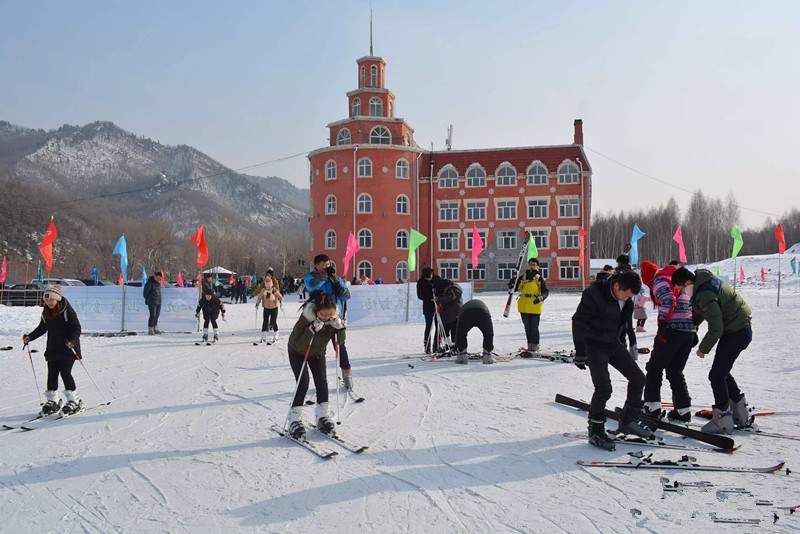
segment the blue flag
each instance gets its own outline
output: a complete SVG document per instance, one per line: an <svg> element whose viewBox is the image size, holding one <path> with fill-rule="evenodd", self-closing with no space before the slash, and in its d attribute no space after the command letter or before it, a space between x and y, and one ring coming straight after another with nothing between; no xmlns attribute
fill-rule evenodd
<svg viewBox="0 0 800 534"><path fill-rule="evenodd" d="M142 268L142 285L144 288L144 285L147 279L147 276L146 271L144 265Z"/></svg>
<svg viewBox="0 0 800 534"><path fill-rule="evenodd" d="M127 251L127 247L124 235L124 233L117 242L113 251L113 254L120 254L121 260L121 267L124 284L127 282L127 268L128 262Z"/></svg>
<svg viewBox="0 0 800 534"><path fill-rule="evenodd" d="M93 269L92 274L92 278L96 287L98 284L98 272L96 266L94 266Z"/></svg>
<svg viewBox="0 0 800 534"><path fill-rule="evenodd" d="M646 234L639 229L637 224L635 224L633 230L632 236L630 241L631 245L630 256L631 265L638 264L638 246L637 241Z"/></svg>
<svg viewBox="0 0 800 534"><path fill-rule="evenodd" d="M796 258L792 258L790 262L790 264L792 268L792 274L795 274L797 271L797 262Z"/></svg>

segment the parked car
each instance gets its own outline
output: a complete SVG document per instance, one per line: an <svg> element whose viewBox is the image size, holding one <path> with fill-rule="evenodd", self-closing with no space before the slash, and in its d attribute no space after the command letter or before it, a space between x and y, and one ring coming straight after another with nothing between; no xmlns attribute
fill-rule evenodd
<svg viewBox="0 0 800 534"><path fill-rule="evenodd" d="M129 281L124 284L124 285L132 287L143 287L142 282L141 280L137 281Z"/></svg>
<svg viewBox="0 0 800 534"><path fill-rule="evenodd" d="M37 306L42 304L42 292L39 288L38 283L30 283L26 284L15 284L2 290L2 303L8 306Z"/></svg>
<svg viewBox="0 0 800 534"><path fill-rule="evenodd" d="M43 282L45 286L49 286L59 284L63 286L86 286L83 282L77 279L59 278L44 278Z"/></svg>
<svg viewBox="0 0 800 534"><path fill-rule="evenodd" d="M79 279L87 286L113 286L118 284L109 280L102 279L98 279L98 283L95 284L93 279Z"/></svg>

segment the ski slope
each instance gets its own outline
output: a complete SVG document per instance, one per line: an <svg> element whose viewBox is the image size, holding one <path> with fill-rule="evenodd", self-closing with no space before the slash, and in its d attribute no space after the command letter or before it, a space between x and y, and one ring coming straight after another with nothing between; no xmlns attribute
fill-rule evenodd
<svg viewBox="0 0 800 534"><path fill-rule="evenodd" d="M285 352L287 335L297 313L297 296L291 295L279 320L282 337L275 346L257 346L252 304L231 305L219 344L195 347L199 334L166 334L162 336L85 337L82 341L86 367L113 403L30 432L0 432L0 532L103 533L107 532L184 533L241 532L420 532L752 532L753 526L712 523L711 516L761 519L760 532L799 532L800 517L775 508L800 504L797 475L583 468L576 461L625 460L628 445L608 453L561 434L586 431L586 415L552 402L557 393L588 400L592 391L589 373L570 364L518 359L486 366L473 361L467 366L402 358L421 351L422 327L397 325L349 330L347 343L357 388L368 400L342 408L340 434L370 448L359 456L340 449L337 459L323 460L269 430L269 424L285 420L294 383ZM743 294L753 310L754 341L733 369L752 406L762 410L796 410L800 405L800 363L795 336L800 315L800 295L786 283L777 308L774 287L744 287ZM37 324L40 308L0 308L0 346L12 345L15 350L0 352L6 385L0 406L2 423L20 422L38 410L38 398L28 357L19 339ZM767 467L784 460L790 469L800 469L800 441L736 435L740 450L732 454L695 452L699 464ZM551 293L543 308L542 346L571 349L570 318L579 300L578 294ZM480 294L494 314L496 353L512 351L526 343L518 313L503 320L504 294ZM706 377L712 360L691 356L685 373L696 406L709 406L713 397ZM88 406L104 400L78 363L73 370L81 397ZM763 417L759 423L766 430L800 435L800 419L791 417ZM685 488L682 493L662 493L661 476L682 482L709 481L713 489ZM36 373L41 387L46 377L43 338L32 343ZM612 371L615 391L610 406L622 405L626 383ZM655 313L650 309L650 319L638 345L652 347ZM679 459L681 451L641 449L657 458ZM477 329L470 334L471 350L481 350ZM726 488L744 488L753 494L716 493ZM332 355L329 350L329 382L334 385ZM336 445L318 438L320 446L335 449ZM772 506L756 506L757 499L772 501ZM666 380L662 400L671 401ZM668 435L670 442L695 443ZM640 355L643 370L649 356ZM310 421L314 408L305 408Z"/></svg>

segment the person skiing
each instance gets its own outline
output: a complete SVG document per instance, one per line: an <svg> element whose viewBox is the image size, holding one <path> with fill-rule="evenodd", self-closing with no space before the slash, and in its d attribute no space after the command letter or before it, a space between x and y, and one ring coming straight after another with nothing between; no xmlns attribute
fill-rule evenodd
<svg viewBox="0 0 800 534"><path fill-rule="evenodd" d="M641 266L643 282L650 287L651 297L658 307L658 326L652 353L646 367L643 415L653 418L661 418L663 414L661 407L661 393L662 377L665 371L672 390L673 409L669 410L666 415L668 419L683 422L691 421L691 399L684 375L684 369L693 346L697 344L697 328L693 319L693 308L689 297L675 288L672 283L673 273L678 269L678 265L669 265L660 269L652 262L644 261Z"/></svg>
<svg viewBox="0 0 800 534"><path fill-rule="evenodd" d="M213 328L213 341L215 342L219 340L217 320L221 311L223 320L225 320L225 310L224 305L217 296L205 289L196 309L196 317L199 318L202 309L204 321L202 342L208 342L208 329L210 321Z"/></svg>
<svg viewBox="0 0 800 534"><path fill-rule="evenodd" d="M733 365L739 356L749 345L752 340L751 311L744 299L727 284L706 269L698 269L693 273L684 267L679 267L672 275L672 284L679 290L690 298L696 314L696 322L701 323L704 319L708 324L708 330L700 342L696 355L702 359L717 345L713 362L708 376L714 396L714 405L712 411L712 418L701 430L714 433L732 433L734 426L746 427L752 424L745 395L740 389L731 372Z"/></svg>
<svg viewBox="0 0 800 534"><path fill-rule="evenodd" d="M42 315L38 325L31 333L23 335L23 343L27 344L47 333L47 341L44 356L48 367L47 388L45 392L46 400L41 409L41 415L48 415L60 411L67 416L82 410L83 402L77 398L75 381L71 373L77 354L81 354L80 341L81 325L75 311L66 298L62 298L62 285L55 285L46 289L43 294L44 302ZM58 395L58 381L59 375L63 383L66 402L62 408Z"/></svg>
<svg viewBox="0 0 800 534"><path fill-rule="evenodd" d="M468 364L469 360L467 349L468 344L467 340L468 332L475 327L479 328L483 336L482 348L483 346L482 359L483 364L494 364L495 362L491 352L493 349L493 326L490 311L483 301L476 299L471 299L459 309L456 328L456 347L459 353L455 363L460 364Z"/></svg>
<svg viewBox="0 0 800 534"><path fill-rule="evenodd" d="M609 365L618 370L628 381L627 396L619 421L619 432L647 438L652 437L652 432L639 421L643 404L642 394L646 378L620 339L620 333L631 320L633 309L632 298L641 290L641 280L638 274L630 270L620 272L616 271L610 278L592 283L583 293L580 302L572 319L572 328L575 351L574 363L580 370L585 370L588 364L594 388L588 415L589 444L608 450L614 450L615 445L605 430L605 406L612 393Z"/></svg>
<svg viewBox="0 0 800 534"><path fill-rule="evenodd" d="M143 289L143 295L149 311L148 328L148 335L163 334L157 327L158 319L160 315L161 305L161 289L162 275L161 271L157 271L148 278Z"/></svg>
<svg viewBox="0 0 800 534"><path fill-rule="evenodd" d="M434 286L438 284L441 279L433 273L433 269L429 267L422 268L422 278L416 283L417 298L422 301L423 314L425 319L425 328L423 341L426 353L437 352L439 349L439 336L440 334L437 321L435 321L436 305L434 298ZM431 335L432 325L434 332L432 340Z"/></svg>
<svg viewBox="0 0 800 534"><path fill-rule="evenodd" d="M274 275L274 269L271 267L269 267L264 278L258 285L254 291L253 290L252 296L255 297L260 294L261 291L264 287L264 285L267 280L271 280L273 284L273 287L280 291L280 284L277 279Z"/></svg>
<svg viewBox="0 0 800 534"><path fill-rule="evenodd" d="M301 307L301 314L294 326L288 340L288 348L289 362L296 380L296 389L288 418L289 424L288 433L296 439L305 439L306 432L303 416L303 406L309 383L308 370L313 377L316 390L316 413L317 429L326 434L333 435L336 428L329 415L329 393L326 372L326 363L325 356L327 344L336 337L340 323L336 297L321 290L312 291L309 298Z"/></svg>
<svg viewBox="0 0 800 534"><path fill-rule="evenodd" d="M275 343L278 339L278 329L277 320L278 312L284 301L284 299L280 292L274 286L271 279L267 278L255 304L257 310L259 306L263 306L263 316L261 342L266 342L268 330L273 330L273 337L270 343Z"/></svg>
<svg viewBox="0 0 800 534"><path fill-rule="evenodd" d="M549 290L544 279L541 275L539 268L539 259L531 258L528 262L528 268L522 277L518 278L514 291L519 290L518 308L525 330L528 351L538 352L540 341L539 325L544 301L549 295Z"/></svg>
<svg viewBox="0 0 800 534"><path fill-rule="evenodd" d="M646 332L644 326L648 318L646 307L646 303L650 301L651 297L644 293L645 283L641 290L634 299L634 312L633 317L636 321L636 327L635 331L638 333Z"/></svg>
<svg viewBox="0 0 800 534"><path fill-rule="evenodd" d="M449 339L452 345L456 345L456 329L459 313L463 305L462 290L460 286L452 281L447 279L440 279L440 283L436 287L436 292L438 308L442 323L443 331L442 335L445 339Z"/></svg>
<svg viewBox="0 0 800 534"><path fill-rule="evenodd" d="M346 302L350 297L350 292L343 280L338 276L328 256L324 254L318 254L314 259L314 269L304 277L305 286L310 293L320 290L334 297L337 307L337 314L335 318L337 329L336 342L338 346L339 364L342 371L342 378L345 389L352 393L353 387L352 371L348 353L345 346L346 336L346 322L344 318L346 307Z"/></svg>

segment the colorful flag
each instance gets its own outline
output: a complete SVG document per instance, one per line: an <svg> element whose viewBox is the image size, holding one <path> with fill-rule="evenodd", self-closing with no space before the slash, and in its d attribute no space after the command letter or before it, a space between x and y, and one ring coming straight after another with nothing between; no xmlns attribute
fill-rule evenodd
<svg viewBox="0 0 800 534"><path fill-rule="evenodd" d="M761 271L761 277L762 281L765 281L766 279L764 268L762 266Z"/></svg>
<svg viewBox="0 0 800 534"><path fill-rule="evenodd" d="M196 233L192 237L190 241L198 246L197 268L202 268L208 261L208 249L204 233L204 222Z"/></svg>
<svg viewBox="0 0 800 534"><path fill-rule="evenodd" d="M647 234L639 229L637 224L634 224L634 226L630 243L631 243L631 248L629 256L632 265L638 264L638 245L637 241Z"/></svg>
<svg viewBox="0 0 800 534"><path fill-rule="evenodd" d="M128 262L127 247L125 238L123 234L117 242L113 251L113 254L120 254L121 266L121 275L124 282L127 282L127 274L126 274Z"/></svg>
<svg viewBox="0 0 800 534"><path fill-rule="evenodd" d="M7 266L6 257L4 256L2 264L2 266L0 269L0 283L4 282L6 278Z"/></svg>
<svg viewBox="0 0 800 534"><path fill-rule="evenodd" d="M57 238L57 230L52 217L51 216L51 221L43 239L40 249L42 255L45 259L46 263L46 271L49 273L52 267L52 244Z"/></svg>
<svg viewBox="0 0 800 534"><path fill-rule="evenodd" d="M161 270L161 285L162 287L166 287L165 284L165 279L163 270Z"/></svg>
<svg viewBox="0 0 800 534"><path fill-rule="evenodd" d="M779 249L779 254L784 254L786 247L784 234L784 230L781 223L779 223L775 231L775 237L778 242L779 246L778 251Z"/></svg>
<svg viewBox="0 0 800 534"><path fill-rule="evenodd" d="M123 273L121 271L120 276L118 281L118 285L122 286L124 283Z"/></svg>
<svg viewBox="0 0 800 534"><path fill-rule="evenodd" d="M792 268L792 274L795 274L797 271L797 261L796 257L793 257L790 261L790 265Z"/></svg>
<svg viewBox="0 0 800 534"><path fill-rule="evenodd" d="M732 259L735 260L737 256L743 245L743 239L740 231L737 225L734 224L730 234L734 241L732 253Z"/></svg>
<svg viewBox="0 0 800 534"><path fill-rule="evenodd" d="M717 273L716 271L717 276L720 276L721 275L720 266L718 265L716 269Z"/></svg>
<svg viewBox="0 0 800 534"><path fill-rule="evenodd" d="M177 283L180 288L184 287L184 284L181 273L179 271L177 278Z"/></svg>
<svg viewBox="0 0 800 534"><path fill-rule="evenodd" d="M144 288L144 285L147 279L147 276L146 271L144 265L142 268L142 285Z"/></svg>
<svg viewBox="0 0 800 534"><path fill-rule="evenodd" d="M477 269L478 263L478 257L484 249L484 243L478 232L477 228L475 224L473 224L472 245L472 269Z"/></svg>
<svg viewBox="0 0 800 534"><path fill-rule="evenodd" d="M584 257L585 243L585 239L589 232L581 228L579 231L580 248L579 261L579 266L582 267L584 266Z"/></svg>
<svg viewBox="0 0 800 534"><path fill-rule="evenodd" d="M410 243L408 259L409 273L410 273L416 269L416 259L415 252L418 247L427 241L427 237L412 228L410 231Z"/></svg>
<svg viewBox="0 0 800 534"><path fill-rule="evenodd" d="M538 250L535 243L532 233L529 232L528 248L526 261L530 261L530 259L534 258L538 258Z"/></svg>
<svg viewBox="0 0 800 534"><path fill-rule="evenodd" d="M38 282L40 289L44 289L43 276L41 264L41 261L38 262L37 272Z"/></svg>
<svg viewBox="0 0 800 534"><path fill-rule="evenodd" d="M744 267L740 266L740 282L744 282L745 278L745 274L744 273L743 268Z"/></svg>
<svg viewBox="0 0 800 534"><path fill-rule="evenodd" d="M215 273L215 277L214 284L215 287L219 285L220 284L219 279L219 272ZM265 277L266 279L266 276Z"/></svg>
<svg viewBox="0 0 800 534"><path fill-rule="evenodd" d="M202 272L199 272L198 275L197 279L197 283L198 291L201 291L202 287Z"/></svg>
<svg viewBox="0 0 800 534"><path fill-rule="evenodd" d="M233 284L234 282L234 273L232 272L230 276L229 283L229 284Z"/></svg>
<svg viewBox="0 0 800 534"><path fill-rule="evenodd" d="M688 262L687 258L684 244L682 236L682 230L681 226L679 226L672 239L677 242L679 246L679 259L682 263L686 264Z"/></svg>
<svg viewBox="0 0 800 534"><path fill-rule="evenodd" d="M360 249L357 239L351 231L349 234L347 243L346 248L345 258L345 262L343 270L343 277L347 277L350 261Z"/></svg>
<svg viewBox="0 0 800 534"><path fill-rule="evenodd" d="M92 277L93 280L95 285L97 286L99 281L98 274L98 272L96 266L93 266Z"/></svg>

